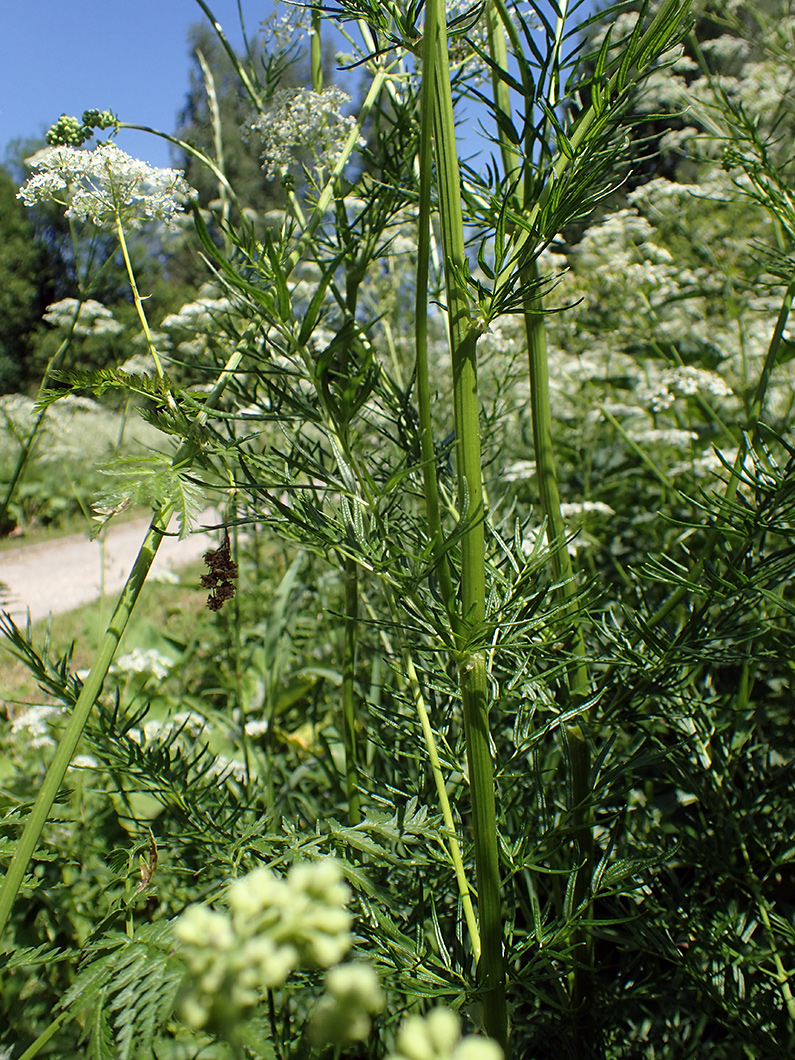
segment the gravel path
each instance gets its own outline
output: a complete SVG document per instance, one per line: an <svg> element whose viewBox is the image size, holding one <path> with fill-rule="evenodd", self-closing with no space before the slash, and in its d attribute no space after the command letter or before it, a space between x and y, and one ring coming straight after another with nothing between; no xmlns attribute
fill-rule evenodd
<svg viewBox="0 0 795 1060"><path fill-rule="evenodd" d="M144 518L109 527L104 546L98 541L92 541L86 536L78 535L20 547L0 554L0 609L8 611L17 623L24 623L28 609L34 622L49 615L63 613L99 598L103 590L103 564L104 568L104 593L112 598L118 594L128 576L150 521ZM181 541L176 536L165 538L157 552L152 569L154 574L199 560L207 549L217 547L218 534L196 533ZM202 516L198 525L213 525L215 514L209 511ZM175 523L169 529L175 532Z"/></svg>

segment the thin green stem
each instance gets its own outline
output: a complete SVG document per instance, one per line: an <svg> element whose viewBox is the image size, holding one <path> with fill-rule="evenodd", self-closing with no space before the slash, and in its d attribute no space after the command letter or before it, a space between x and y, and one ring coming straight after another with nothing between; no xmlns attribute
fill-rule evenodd
<svg viewBox="0 0 795 1060"><path fill-rule="evenodd" d="M359 618L358 613L359 599L358 564L353 558L345 556L343 573L345 597L342 705L343 740L345 752L346 786L349 824L356 825L361 819L361 800L359 787L358 742L356 727L355 694L355 666Z"/></svg>
<svg viewBox="0 0 795 1060"><path fill-rule="evenodd" d="M214 76L211 68L201 50L197 48L196 53L202 72L210 114L214 148L218 169L223 173L225 168L221 119ZM221 215L223 221L228 222L230 209L230 199L227 189L227 182L219 180L218 184L219 198L222 204Z"/></svg>
<svg viewBox="0 0 795 1060"><path fill-rule="evenodd" d="M585 646L578 597L578 591L566 542L566 531L562 516L552 432L545 319L540 294L528 296L524 317L528 345L532 422L537 480L541 510L544 517L556 584L555 592L561 605L561 613L572 634L571 658L566 670L570 707L586 702L589 685ZM576 717L564 728L569 754L571 792L569 809L579 865L574 888L574 904L577 909L587 900L593 866L593 836L591 826L590 754L583 726ZM574 951L575 969L571 977L573 1007L589 1002L592 977L592 949L590 941L578 930ZM534 264L525 275L530 290L539 276Z"/></svg>
<svg viewBox="0 0 795 1060"><path fill-rule="evenodd" d="M61 1026L72 1014L68 1009L60 1013L23 1053L20 1055L19 1060L33 1060L50 1040Z"/></svg>
<svg viewBox="0 0 795 1060"><path fill-rule="evenodd" d="M0 892L0 937L8 921L14 902L90 713L102 686L171 517L171 508L164 504L155 512L130 574L119 598L92 666L79 695L23 832L16 846ZM193 423L192 432L199 432L206 422L209 412L217 403L242 359L244 345L253 329L253 324L244 334ZM172 462L174 467L184 468L191 464L198 450L198 444L191 436L182 443Z"/></svg>
<svg viewBox="0 0 795 1060"><path fill-rule="evenodd" d="M260 94L245 68L241 63L234 49L229 42L221 26L209 6L202 0L196 1L210 22L243 85L253 105L258 111L262 113L262 105Z"/></svg>
<svg viewBox="0 0 795 1060"><path fill-rule="evenodd" d="M447 832L447 850L456 878L463 911L469 934L472 953L476 963L480 960L481 946L479 930L450 802L447 785L421 684L409 647L403 642L401 649L405 675L420 722L440 807ZM398 618L400 613L392 587L386 584L385 589L394 628L400 630ZM380 633L387 657L394 657L394 651L387 633L382 629ZM376 617L370 605L366 604L368 614L375 623Z"/></svg>
<svg viewBox="0 0 795 1060"><path fill-rule="evenodd" d="M456 833L456 829L449 798L433 731L418 676L410 652L404 647L403 658L406 675L411 690L415 708L419 717L431 769L447 834L448 851L455 874L474 957L476 964L481 960L481 944L479 930L462 856Z"/></svg>
<svg viewBox="0 0 795 1060"><path fill-rule="evenodd" d="M116 216L115 231L120 244L127 274L136 310L148 348L153 360L160 381L164 384L164 374L162 366L151 332L138 288L128 249L123 227L120 217Z"/></svg>

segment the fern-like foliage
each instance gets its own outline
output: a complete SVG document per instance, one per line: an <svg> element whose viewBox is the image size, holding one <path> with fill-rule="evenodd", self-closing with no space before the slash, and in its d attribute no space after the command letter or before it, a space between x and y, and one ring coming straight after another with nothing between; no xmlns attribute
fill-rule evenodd
<svg viewBox="0 0 795 1060"><path fill-rule="evenodd" d="M82 1021L87 1060L106 1060L110 1055L121 1060L150 1055L159 1030L173 1010L184 967L172 951L173 942L169 922L142 925L131 937L121 932L108 933L89 943L85 950L82 965L73 984L62 999L61 1008Z"/></svg>
<svg viewBox="0 0 795 1060"><path fill-rule="evenodd" d="M120 458L98 469L104 474L115 479L114 483L98 494L94 506L98 524L93 533L98 533L112 516L132 504L149 504L153 509L171 508L177 516L180 538L184 538L189 534L202 507L203 493L183 468L175 467L168 455L153 453L147 456Z"/></svg>
<svg viewBox="0 0 795 1060"><path fill-rule="evenodd" d="M110 390L119 390L160 403L163 401L164 387L168 390L168 381L162 382L157 378L146 374L128 373L116 368L98 369L51 373L51 377L60 384L57 388L48 388L41 391L37 399L37 408L47 408L68 394L89 392L98 397Z"/></svg>

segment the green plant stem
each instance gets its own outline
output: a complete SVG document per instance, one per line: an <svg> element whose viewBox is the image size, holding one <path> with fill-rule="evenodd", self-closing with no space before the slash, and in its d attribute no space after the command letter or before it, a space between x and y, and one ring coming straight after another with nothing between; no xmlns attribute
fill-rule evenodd
<svg viewBox="0 0 795 1060"><path fill-rule="evenodd" d="M453 373L453 396L459 505L464 523L461 535L461 634L457 637L461 691L471 796L481 950L478 971L485 1031L509 1053L503 948L503 933L493 766L489 737L488 696L485 651L478 645L485 619L485 543L476 351L478 333L472 321L468 297L462 278L467 272L459 175L446 34L445 9L442 0L430 0L426 8L423 74L434 78L434 137Z"/></svg>
<svg viewBox="0 0 795 1060"><path fill-rule="evenodd" d="M409 647L403 643L401 650L405 674L420 722L443 819L447 830L447 852L454 870L465 919L469 933L473 957L478 963L481 953L480 935L469 885L457 835L457 831L434 734L418 674ZM399 611L392 587L387 584L385 588L394 628L400 630ZM380 633L387 657L394 657L393 647L385 630ZM375 624L376 618L371 606L366 604L367 612Z"/></svg>
<svg viewBox="0 0 795 1060"><path fill-rule="evenodd" d="M311 21L312 33L310 41L310 64L313 92L320 93L323 89L323 76L321 35L322 15L319 8L313 7L311 11Z"/></svg>
<svg viewBox="0 0 795 1060"><path fill-rule="evenodd" d="M260 94L257 90L247 71L240 61L236 52L229 42L220 24L207 4L202 0L195 0L210 22L230 60L235 71L243 84L252 103L258 111L262 112L262 103L260 99Z"/></svg>
<svg viewBox="0 0 795 1060"><path fill-rule="evenodd" d="M427 42L429 53L425 60L426 75L422 79L420 103L420 135L418 157L419 183L419 204L415 310L415 358L417 399L424 496L429 535L432 543L432 554L437 564L437 577L442 598L455 630L455 601L449 562L444 550L444 536L441 518L431 407L431 393L428 357L428 298L432 233L431 228L431 196L432 188L434 103L436 91L435 77L436 71L432 48L432 37Z"/></svg>
<svg viewBox="0 0 795 1060"><path fill-rule="evenodd" d="M12 501L18 484L23 475L32 454L37 437L48 411L49 406L44 406L39 411L23 444L19 454L0 508L0 529L3 528L9 507ZM39 391L39 397L45 389L53 371L57 369L70 345L80 309L83 303L79 302L69 333L50 360L45 371Z"/></svg>
<svg viewBox="0 0 795 1060"><path fill-rule="evenodd" d="M481 944L479 930L464 866L444 777L433 731L418 676L410 652L404 647L403 658L406 675L411 690L415 708L419 718L444 822L448 832L447 839L449 854L456 878L461 899L464 916L469 933L472 950L476 964L481 960Z"/></svg>
<svg viewBox="0 0 795 1060"><path fill-rule="evenodd" d="M169 506L164 505L155 512L130 574L120 596L89 673L79 695L22 834L16 846L0 892L0 938L7 923L16 897L92 708L100 691L167 527L172 513ZM223 369L192 426L192 433L197 433L206 422L209 412L217 403L242 359L244 345L254 328L252 324L244 333L236 349ZM188 467L200 448L192 435L182 443L172 462L174 467Z"/></svg>
<svg viewBox="0 0 795 1060"><path fill-rule="evenodd" d="M137 314L139 318L148 349L152 357L160 381L164 384L164 374L161 361L157 352L137 285L128 249L121 219L117 215L115 225L115 231L120 244L127 274ZM170 403L173 404L173 396L170 396Z"/></svg>
<svg viewBox="0 0 795 1060"><path fill-rule="evenodd" d="M342 710L343 740L345 752L346 786L349 823L353 826L361 821L361 803L359 787L358 746L356 727L355 694L355 665L358 634L358 614L359 598L358 565L353 557L345 556L343 573L345 601L343 670L342 678Z"/></svg>
<svg viewBox="0 0 795 1060"><path fill-rule="evenodd" d="M540 294L529 296L524 317L528 347L532 421L537 479L541 509L545 521L557 594L564 620L572 633L571 659L566 669L571 708L586 702L589 688L577 587L567 546L565 525L562 518L552 435L545 318ZM571 791L569 808L579 864L574 887L574 907L579 910L588 897L593 866L593 837L591 825L590 754L583 726L576 718L564 727L569 756ZM592 944L585 934L577 931L574 951L575 969L572 975L572 1004L576 1008L590 1001L592 977ZM539 276L534 263L523 277L531 288Z"/></svg>
<svg viewBox="0 0 795 1060"><path fill-rule="evenodd" d="M68 1019L71 1013L68 1009L60 1013L23 1053L20 1055L19 1060L32 1060L50 1040L64 1022Z"/></svg>
<svg viewBox="0 0 795 1060"><path fill-rule="evenodd" d="M160 543L166 531L171 512L167 510L159 510L154 516L85 682L41 787L40 791L22 835L17 844L0 893L0 934L4 928L25 873L95 701L98 695Z"/></svg>
<svg viewBox="0 0 795 1060"><path fill-rule="evenodd" d="M218 168L222 173L225 168L221 119L214 76L211 68L201 50L197 48L196 53L202 72L210 115L213 138L213 144ZM230 201L227 191L227 182L218 180L219 199L221 203L221 217L224 223L229 221Z"/></svg>

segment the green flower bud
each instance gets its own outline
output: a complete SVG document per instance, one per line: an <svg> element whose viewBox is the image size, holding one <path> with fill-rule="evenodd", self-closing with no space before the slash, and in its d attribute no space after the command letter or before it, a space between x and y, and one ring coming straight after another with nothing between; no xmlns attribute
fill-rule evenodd
<svg viewBox="0 0 795 1060"><path fill-rule="evenodd" d="M377 974L370 965L362 963L337 965L326 974L326 996L321 999L311 1015L310 1038L313 1044L319 1047L329 1044L342 1045L366 1038L370 1031L371 1023L370 1016L381 1011L384 1005L384 997Z"/></svg>
<svg viewBox="0 0 795 1060"><path fill-rule="evenodd" d="M79 122L77 118L62 114L58 120L48 131L46 135L46 143L51 146L58 146L65 145L78 147L92 136L92 132Z"/></svg>
<svg viewBox="0 0 795 1060"><path fill-rule="evenodd" d="M424 1016L410 1016L403 1024L397 1037L396 1050L388 1060L502 1060L502 1051L497 1043L489 1038L472 1035L460 1038L460 1018L449 1009L439 1007Z"/></svg>

